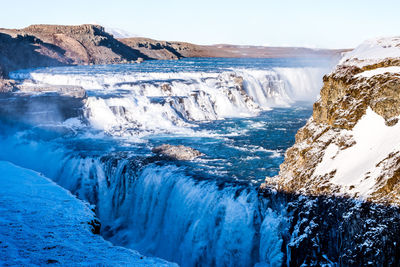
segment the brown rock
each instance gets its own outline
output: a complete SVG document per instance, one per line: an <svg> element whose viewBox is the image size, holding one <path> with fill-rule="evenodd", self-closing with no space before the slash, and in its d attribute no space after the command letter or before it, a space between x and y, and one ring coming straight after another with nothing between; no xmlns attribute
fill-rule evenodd
<svg viewBox="0 0 400 267"><path fill-rule="evenodd" d="M15 86L15 82L14 80L4 79L0 78L0 93L8 93L13 91L17 88Z"/></svg>
<svg viewBox="0 0 400 267"><path fill-rule="evenodd" d="M155 153L174 159L179 160L192 160L196 158L205 155L195 149L181 145L176 146L167 144L163 144L163 145L156 147L152 149L152 152Z"/></svg>
<svg viewBox="0 0 400 267"><path fill-rule="evenodd" d="M391 66L391 64L399 64L399 60L390 59L361 69L354 66L338 66L334 72L324 78L324 84L320 92L321 97L314 105L313 116L304 127L297 132L295 144L286 151L285 160L281 165L279 176L272 178L267 178L262 188L272 187L279 190L290 193L301 193L318 196L323 195L333 195L339 192L340 187L329 182L335 174L335 170L323 176L314 175L315 168L322 159L329 144L334 143L342 150L348 149L356 143L351 136L347 135L342 130L351 130L365 113L368 107L385 119L386 125L391 126L396 124L400 115L400 75L389 73L377 75L368 78L362 77L355 77L355 75L365 70L370 70L374 67ZM371 193L370 201L381 203L400 204L399 188L400 184L400 161L398 153L390 155L376 166L382 174L373 187L375 191ZM364 179L368 179L368 174L365 175Z"/></svg>
<svg viewBox="0 0 400 267"><path fill-rule="evenodd" d="M226 45L227 44L213 45L198 45L185 42L161 41L148 38L138 37L132 38L122 38L118 39L126 45L135 49L146 55L152 59L177 59L187 57L214 57L237 58L244 57L249 58L266 58L289 57L328 57L339 58L341 53L349 50L318 50L306 48L292 47L276 47L254 46Z"/></svg>
<svg viewBox="0 0 400 267"><path fill-rule="evenodd" d="M0 72L4 77L11 71L19 69L62 65L81 64L87 65L92 64L104 64L130 62L137 60L138 58L147 59L147 56L134 49L127 46L115 39L100 26L87 24L78 26L46 25L33 25L23 29L0 29Z"/></svg>

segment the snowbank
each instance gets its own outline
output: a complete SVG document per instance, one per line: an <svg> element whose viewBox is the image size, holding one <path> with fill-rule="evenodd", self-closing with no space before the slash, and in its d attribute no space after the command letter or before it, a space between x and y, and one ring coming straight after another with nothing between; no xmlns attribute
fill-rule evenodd
<svg viewBox="0 0 400 267"><path fill-rule="evenodd" d="M392 153L398 153L400 150L400 124L398 123L394 126L390 127L385 125L385 120L369 108L366 113L358 122L352 131L344 131L341 133L353 137L355 144L349 148L342 150L335 144L331 143L326 149L322 162L319 163L313 175L324 175L333 172L335 172L330 181L334 184L340 185L343 193L357 194L360 198L368 198L371 193L375 191L376 180L381 173L381 169L377 167L379 163L386 158Z"/></svg>
<svg viewBox="0 0 400 267"><path fill-rule="evenodd" d="M362 72L354 76L355 78L362 77L366 78L370 78L376 75L379 75L387 73L396 74L400 74L400 67L398 66L390 66L392 67L387 67L377 68L375 69Z"/></svg>
<svg viewBox="0 0 400 267"><path fill-rule="evenodd" d="M126 266L140 266L145 265L168 266L173 265L161 260L142 256L137 252L120 247L114 246L109 242L105 241L102 237L91 232L92 228L88 223L94 219L94 214L90 209L88 205L76 198L66 190L36 172L22 168L5 161L0 161L0 266L9 264L22 266L31 265L41 265L55 263L67 266L77 265Z"/></svg>

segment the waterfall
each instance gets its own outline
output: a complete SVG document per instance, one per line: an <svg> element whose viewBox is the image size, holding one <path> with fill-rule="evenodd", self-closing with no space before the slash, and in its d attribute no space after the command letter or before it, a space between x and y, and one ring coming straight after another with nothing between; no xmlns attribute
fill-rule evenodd
<svg viewBox="0 0 400 267"><path fill-rule="evenodd" d="M129 156L122 153L113 153L99 157L84 156L70 150L58 148L56 144L43 141L27 142L21 137L12 137L0 140L3 149L0 153L0 159L7 159L22 166L31 168L44 174L83 200L95 205L97 214L102 224L102 235L115 244L124 246L137 250L145 255L160 257L178 263L183 266L251 266L261 261L277 266L283 261L282 236L286 230L285 207L274 207L265 199L259 199L255 188L224 181L211 180L192 176L182 167L164 163L150 162L147 157Z"/></svg>
<svg viewBox="0 0 400 267"><path fill-rule="evenodd" d="M268 262L273 265L281 263L284 254L281 252L283 216L270 208L265 212L261 212L256 190L252 188L195 179L187 175L183 169L173 165L160 166L152 163L144 166L140 159L116 159L116 157L105 157L100 159L86 158L71 158L57 177L56 182L76 193L79 197L97 205L98 215L102 223L103 235L115 244L132 248L146 255L151 255L177 262L183 266L250 266L260 261Z"/></svg>
<svg viewBox="0 0 400 267"><path fill-rule="evenodd" d="M26 79L23 84L27 87L39 84L81 86L86 90L89 96L85 103L84 110L84 122L95 129L117 136L141 136L149 133L170 132L186 134L194 133L189 129L195 126L193 122L204 121L210 121L233 117L245 117L254 116L263 110L269 110L275 107L287 107L298 101L315 101L319 94L319 90L322 84L322 75L326 72L326 68L309 67L299 68L250 69L232 69L228 71L218 72L103 72L80 71L63 73L54 68L46 71L40 70L14 72L10 76L16 79Z"/></svg>
<svg viewBox="0 0 400 267"><path fill-rule="evenodd" d="M289 230L287 209L281 202L259 197L256 186L219 177L167 160L158 158L149 150L154 144L146 138L165 134L179 135L189 138L195 136L212 136L213 132L201 127L200 123L231 118L251 117L276 107L287 107L298 101L314 101L317 96L326 68L306 67L271 67L267 69L233 68L220 71L163 71L157 70L129 71L130 66L102 66L84 67L73 67L18 71L10 74L12 78L17 79L27 88L44 85L63 85L84 87L88 97L83 101L79 116L60 122L58 126L62 131L35 129L20 129L7 133L2 132L0 158L43 173L80 198L94 205L102 226L102 235L115 244L132 248L146 255L159 257L176 262L183 266L226 266L281 265L286 258L282 249L285 245L284 237ZM278 168L277 161L273 161L258 168ZM258 122L260 130L270 125ZM239 136L248 138L245 132L234 133ZM224 159L211 158L207 160L219 160L224 164ZM250 129L259 135L257 129ZM36 126L36 121L28 126ZM283 128L274 131L287 131Z"/></svg>

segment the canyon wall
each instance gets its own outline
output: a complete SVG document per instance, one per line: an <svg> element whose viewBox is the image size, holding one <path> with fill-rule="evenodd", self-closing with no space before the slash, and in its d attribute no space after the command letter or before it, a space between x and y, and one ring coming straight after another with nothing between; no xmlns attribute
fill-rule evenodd
<svg viewBox="0 0 400 267"><path fill-rule="evenodd" d="M288 265L334 263L344 265L381 265L399 265L400 219L399 211L400 197L400 126L398 122L400 114L400 38L381 38L367 41L345 56L333 72L325 76L319 99L314 105L313 114L305 126L298 131L295 144L286 151L285 160L277 177L267 177L265 182L261 187L262 194L268 198L283 198L291 213L291 229L285 239L287 243L282 249L286 252Z"/></svg>
<svg viewBox="0 0 400 267"><path fill-rule="evenodd" d="M355 198L377 203L392 204L400 204L400 167L399 146L400 127L398 123L400 112L400 41L395 38L390 40L384 39L373 40L368 46L362 45L344 58L333 72L325 76L320 98L314 105L313 115L305 126L298 131L295 145L287 151L285 161L281 166L281 170L279 176L273 179L267 179L266 184L274 185L277 189L287 192L299 192L311 195L335 195Z"/></svg>

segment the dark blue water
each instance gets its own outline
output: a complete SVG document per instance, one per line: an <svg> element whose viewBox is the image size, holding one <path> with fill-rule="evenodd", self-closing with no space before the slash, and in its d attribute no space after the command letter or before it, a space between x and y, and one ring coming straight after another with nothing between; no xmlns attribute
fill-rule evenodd
<svg viewBox="0 0 400 267"><path fill-rule="evenodd" d="M232 69L250 69L265 70L277 67L281 68L326 67L330 68L335 65L331 58L242 58L185 58L180 60L151 60L138 64L134 64L94 65L71 66L57 67L42 68L30 70L39 73L63 74L68 73L74 75L80 75L89 72L100 74L108 74L111 72L116 74L142 72L146 73L159 72L169 72L173 73L182 72L219 72L228 71ZM15 75L28 72L25 70L13 72L14 78L19 78Z"/></svg>
<svg viewBox="0 0 400 267"><path fill-rule="evenodd" d="M205 179L250 183L256 185L262 182L266 176L278 175L279 165L283 162L285 150L294 143L294 136L298 129L304 125L312 112L312 103L306 102L297 102L286 108L276 107L269 111L265 111L253 117L239 118L233 118L204 122L190 122L194 134L178 135L171 133L156 133L142 137L142 142L137 142L128 138L118 138L106 135L102 137L90 138L86 133L92 131L90 127L81 129L77 132L67 134L49 131L37 133L38 129L31 130L30 139L42 139L47 136L46 142L53 142L58 143L62 146L88 156L100 156L108 153L122 152L142 157L149 157L154 156L150 149L161 144L182 145L189 146L202 152L204 156L193 161L184 161L166 162L166 164L173 164L184 167L195 176ZM269 70L275 68L294 68L311 67L326 68L332 65L332 60L320 58L315 59L277 58L268 59L214 58L188 58L180 60L170 60L146 61L140 64L79 66L73 66L50 68L42 68L30 71L22 71L11 74L17 77L24 77L30 73L37 74L41 76L49 74L50 79L44 79L56 83L59 75L86 81L77 83L90 86L91 79L96 82L96 86L100 86L105 78L109 80L115 79L112 84L118 84L119 78L136 80L135 73L156 73L147 77L147 79L166 79L162 75L158 77L158 73L174 73L174 77L179 77L186 80L185 72L221 72L237 69ZM106 98L110 88L106 87L96 91L87 90L89 97L93 94ZM71 82L70 78L61 80ZM152 103L156 97L151 96ZM100 92L105 92L103 97Z"/></svg>
<svg viewBox="0 0 400 267"><path fill-rule="evenodd" d="M304 126L313 111L309 103L296 103L292 108L276 108L270 111L263 112L258 116L251 118L240 118L228 119L199 124L199 130L205 130L216 135L214 137L166 136L151 136L148 139L152 146L156 146L166 143L174 145L185 145L196 149L206 155L193 162L175 162L175 164L188 166L193 171L204 173L204 177L211 179L222 179L225 181L234 181L249 182L253 184L258 184L264 180L266 176L274 176L278 174L279 169L279 165L283 162L286 149L293 145L295 134L300 127Z"/></svg>

